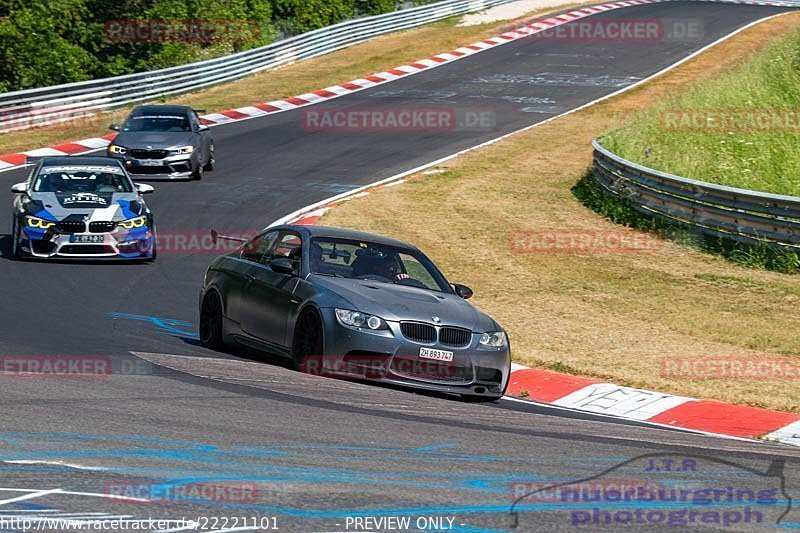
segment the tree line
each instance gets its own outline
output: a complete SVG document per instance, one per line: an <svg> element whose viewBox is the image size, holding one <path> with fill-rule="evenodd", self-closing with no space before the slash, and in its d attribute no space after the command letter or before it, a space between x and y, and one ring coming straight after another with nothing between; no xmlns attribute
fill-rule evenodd
<svg viewBox="0 0 800 533"><path fill-rule="evenodd" d="M360 16L388 12L398 8L398 0L0 0L0 92L4 92L107 77L168 67L220 56L265 45L280 39ZM433 0L413 0L413 4L428 3Z"/></svg>

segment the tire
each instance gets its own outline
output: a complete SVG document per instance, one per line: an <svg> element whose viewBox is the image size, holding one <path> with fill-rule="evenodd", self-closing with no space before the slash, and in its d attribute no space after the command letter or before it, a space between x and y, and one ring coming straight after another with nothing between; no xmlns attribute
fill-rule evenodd
<svg viewBox="0 0 800 533"><path fill-rule="evenodd" d="M212 143L209 148L209 159L203 167L203 170L208 171L213 171L214 169L215 163L214 150L214 146Z"/></svg>
<svg viewBox="0 0 800 533"><path fill-rule="evenodd" d="M157 258L157 234L154 226L152 231L153 237L153 241L152 256L146 259L145 258L145 262L154 262Z"/></svg>
<svg viewBox="0 0 800 533"><path fill-rule="evenodd" d="M301 371L318 374L322 368L323 358L323 324L319 315L314 309L306 309L297 320L292 345L292 358L295 368Z"/></svg>
<svg viewBox="0 0 800 533"><path fill-rule="evenodd" d="M19 224L15 216L14 219L12 229L11 247L12 257L18 260L23 258L20 248L20 244L19 242L20 238L19 231Z"/></svg>
<svg viewBox="0 0 800 533"><path fill-rule="evenodd" d="M192 179L197 180L202 180L203 176L204 168L204 166L200 164L199 160L196 168L192 173L191 175Z"/></svg>
<svg viewBox="0 0 800 533"><path fill-rule="evenodd" d="M223 328L223 321L222 304L219 295L214 291L210 291L205 296L201 307L199 329L199 335L201 344L205 347L214 350L220 351L225 348Z"/></svg>

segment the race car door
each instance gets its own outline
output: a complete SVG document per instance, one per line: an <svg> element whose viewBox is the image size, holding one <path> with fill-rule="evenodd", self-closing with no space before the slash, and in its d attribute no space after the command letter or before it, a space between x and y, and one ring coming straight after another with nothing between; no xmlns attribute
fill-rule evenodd
<svg viewBox="0 0 800 533"><path fill-rule="evenodd" d="M285 339L290 317L294 316L299 300L295 299L293 294L301 280L298 276L275 272L268 266L271 260L277 258L290 258L295 265L296 273L300 272L300 264L302 245L300 234L285 229L279 235L273 247L265 253L260 263L252 265L249 274L249 283L244 292L242 306L242 329L248 334L277 347L285 348Z"/></svg>

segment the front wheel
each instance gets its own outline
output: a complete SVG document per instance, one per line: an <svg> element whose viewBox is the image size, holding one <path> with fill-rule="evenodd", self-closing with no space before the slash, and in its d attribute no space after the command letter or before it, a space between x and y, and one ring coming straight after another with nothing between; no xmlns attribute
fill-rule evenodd
<svg viewBox="0 0 800 533"><path fill-rule="evenodd" d="M323 364L323 328L321 319L316 311L312 309L308 309L301 314L296 323L292 346L292 356L293 362L296 368L302 371L310 371L314 374L313 367L315 363Z"/></svg>
<svg viewBox="0 0 800 533"><path fill-rule="evenodd" d="M15 259L22 259L22 253L20 247L20 233L19 224L15 217L13 222L12 231L11 245L12 257Z"/></svg>
<svg viewBox="0 0 800 533"><path fill-rule="evenodd" d="M198 159L197 166L192 172L191 177L196 180L202 180L204 173L204 166Z"/></svg>
<svg viewBox="0 0 800 533"><path fill-rule="evenodd" d="M152 234L152 249L150 257L146 258L146 262L154 262L157 258L157 234L154 226L153 225Z"/></svg>
<svg viewBox="0 0 800 533"><path fill-rule="evenodd" d="M222 306L220 298L216 292L210 291L204 298L201 308L199 330L200 341L203 346L215 350L222 350L224 347L223 330L223 319Z"/></svg>
<svg viewBox="0 0 800 533"><path fill-rule="evenodd" d="M214 148L213 143L209 148L209 158L203 168L206 171L214 171L215 161Z"/></svg>

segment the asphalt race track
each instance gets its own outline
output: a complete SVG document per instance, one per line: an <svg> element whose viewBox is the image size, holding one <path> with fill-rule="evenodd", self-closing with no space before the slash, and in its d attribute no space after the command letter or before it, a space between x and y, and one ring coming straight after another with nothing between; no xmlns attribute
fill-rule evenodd
<svg viewBox="0 0 800 533"><path fill-rule="evenodd" d="M441 518L454 531L508 531L515 497L555 483L590 478L720 487L775 488L784 483L789 494L800 494L800 450L643 427L505 401L488 406L398 390L302 375L272 362L233 357L199 348L196 341L197 297L202 276L213 255L204 250L161 250L155 264L19 263L10 259L10 234L2 235L0 356L70 355L109 358L115 371L97 379L1 379L0 517L16 514L113 518L272 517L281 531L391 530L389 523L357 522L355 518L402 516ZM641 80L749 22L783 11L777 7L669 2L621 9L594 16L700 22L703 31L698 39L677 38L645 43L517 41L411 77L301 110L215 127L218 168L199 182L154 183L157 192L149 197L161 235L202 235L210 230L249 233L300 207L398 173L559 114ZM307 111L412 108L453 111L458 120L453 130L396 132L312 131L301 119ZM584 513L604 504L558 505L546 497L527 499L517 506L518 531L619 530L620 524L601 525ZM773 513L764 513L762 523L703 524L710 530L750 530L772 525L800 527L800 515L780 494ZM156 486L226 484L231 491L220 496L154 497ZM674 531L682 524L651 523L625 526L627 530ZM2 191L25 179L26 170L0 174ZM229 523L208 524L207 530L238 530ZM0 227L11 229L10 210L5 209ZM151 530L185 530L175 524ZM151 502L134 500L146 492Z"/></svg>

